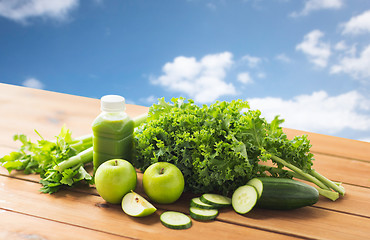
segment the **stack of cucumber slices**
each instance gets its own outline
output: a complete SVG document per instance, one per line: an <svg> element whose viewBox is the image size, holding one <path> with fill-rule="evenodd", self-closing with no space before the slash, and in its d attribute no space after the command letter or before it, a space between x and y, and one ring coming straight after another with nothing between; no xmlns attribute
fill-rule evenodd
<svg viewBox="0 0 370 240"><path fill-rule="evenodd" d="M190 203L189 213L190 211L190 217L181 212L167 211L161 214L160 219L163 225L169 228L176 229L186 229L192 226L192 219L203 221L207 221L215 219L217 217L220 208L225 207L231 206L231 199L222 195L206 193L199 197L193 198Z"/></svg>
<svg viewBox="0 0 370 240"><path fill-rule="evenodd" d="M219 212L219 208L227 207L231 205L231 199L225 196L220 195L216 194L206 193L208 194L203 194L202 196L195 198L192 199L190 205L190 210L189 208L190 216L194 219L203 221L212 220L216 218Z"/></svg>

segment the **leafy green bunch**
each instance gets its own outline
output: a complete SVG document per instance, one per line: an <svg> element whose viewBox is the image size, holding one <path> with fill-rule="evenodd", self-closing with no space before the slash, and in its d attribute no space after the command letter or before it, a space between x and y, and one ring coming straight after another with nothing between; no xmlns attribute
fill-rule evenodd
<svg viewBox="0 0 370 240"><path fill-rule="evenodd" d="M72 139L70 131L64 126L63 126L55 141L46 140L37 132L41 139L36 142L32 142L23 134L18 134L14 135L13 139L22 143L21 147L16 151L12 152L4 157L0 158L0 164L10 172L13 170L22 171L26 174L39 174L41 178L40 182L42 185L41 192L48 193L53 193L59 190L63 185L70 186L79 182L84 181L88 182L92 180L91 175L84 169L84 161L78 161L77 164L67 164L74 160L84 160L87 162L92 160L92 154L83 155L84 151L92 146L91 136L88 136L77 139Z"/></svg>
<svg viewBox="0 0 370 240"><path fill-rule="evenodd" d="M306 136L297 136L293 140L289 140L279 125L284 121L276 117L270 124L262 117L260 110L251 110L247 101L237 100L229 102L217 102L209 106L197 106L194 101L181 98L175 98L169 103L162 98L158 103L150 107L147 121L135 130L136 158L133 163L135 167L139 168L143 171L153 163L163 161L175 164L184 174L186 190L196 193L214 192L229 195L238 187L245 184L249 180L254 177L270 175L277 177L298 177L305 180L310 178L313 156L310 152L310 143ZM329 190L326 184L316 181L323 188ZM268 161L273 162L269 166L261 163Z"/></svg>

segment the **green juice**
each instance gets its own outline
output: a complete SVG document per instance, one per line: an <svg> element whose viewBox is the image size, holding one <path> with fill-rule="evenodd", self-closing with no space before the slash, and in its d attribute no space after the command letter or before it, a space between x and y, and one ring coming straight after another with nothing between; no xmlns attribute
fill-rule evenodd
<svg viewBox="0 0 370 240"><path fill-rule="evenodd" d="M94 171L103 163L108 160L113 159L124 159L131 162L133 155L133 139L134 123L132 119L123 111L111 112L102 110L104 111L94 120L92 125L93 135L93 159ZM103 110L103 104L102 107Z"/></svg>

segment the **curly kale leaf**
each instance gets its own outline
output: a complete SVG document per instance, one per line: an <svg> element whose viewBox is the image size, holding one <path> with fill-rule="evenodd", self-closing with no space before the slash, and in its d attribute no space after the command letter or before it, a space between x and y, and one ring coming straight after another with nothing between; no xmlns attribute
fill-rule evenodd
<svg viewBox="0 0 370 240"><path fill-rule="evenodd" d="M170 162L178 166L184 175L186 189L195 193L212 192L219 192L225 194L229 194L238 187L259 174L260 167L258 161L259 150L247 134L242 137L243 126L239 123L242 109L249 108L248 103L240 100L229 103L223 102L217 102L209 107L205 105L198 107L192 100L186 101L181 98L172 99L172 103L167 103L162 99L159 104L153 105L150 109L147 123L138 128L135 133L136 139L136 159L134 163L135 167L145 170L150 164L160 161Z"/></svg>

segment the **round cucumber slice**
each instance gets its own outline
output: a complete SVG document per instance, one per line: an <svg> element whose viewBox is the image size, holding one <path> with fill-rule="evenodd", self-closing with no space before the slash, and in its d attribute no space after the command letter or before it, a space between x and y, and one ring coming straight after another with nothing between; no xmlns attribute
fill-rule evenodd
<svg viewBox="0 0 370 240"><path fill-rule="evenodd" d="M190 207L189 212L190 210L190 215L193 219L200 220L212 220L216 218L218 214L218 210L216 209L203 209L196 207Z"/></svg>
<svg viewBox="0 0 370 240"><path fill-rule="evenodd" d="M252 186L248 185L244 185L236 189L232 196L232 205L235 211L236 212L240 214L245 214L249 212L256 204L257 203L258 195L257 190Z"/></svg>
<svg viewBox="0 0 370 240"><path fill-rule="evenodd" d="M216 194L206 193L208 194L204 194L200 197L200 201L202 201L202 202L213 206L217 208L222 207L226 207L231 205L231 198L217 194Z"/></svg>
<svg viewBox="0 0 370 240"><path fill-rule="evenodd" d="M184 214L179 212L171 211L165 211L167 212L163 212L160 216L160 219L163 225L169 228L174 229L186 229L191 227L192 225L191 218Z"/></svg>
<svg viewBox="0 0 370 240"><path fill-rule="evenodd" d="M255 190L256 188L258 194L258 198L260 198L262 194L263 190L263 182L258 178L254 178L247 182L247 185L250 185L254 187L255 187Z"/></svg>
<svg viewBox="0 0 370 240"><path fill-rule="evenodd" d="M190 203L190 206L193 207L197 207L203 209L214 209L215 207L213 205L207 204L201 201L199 197L195 198L193 198Z"/></svg>

